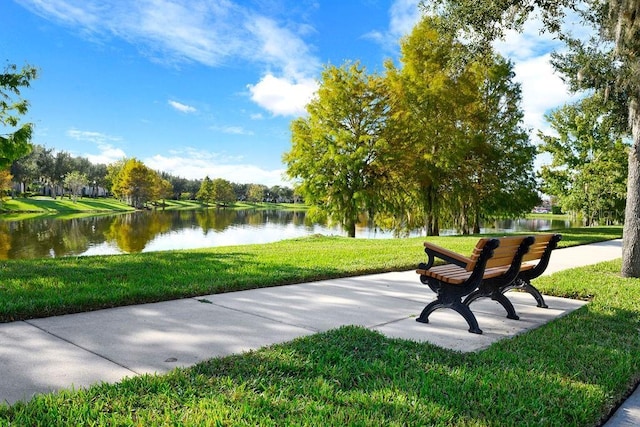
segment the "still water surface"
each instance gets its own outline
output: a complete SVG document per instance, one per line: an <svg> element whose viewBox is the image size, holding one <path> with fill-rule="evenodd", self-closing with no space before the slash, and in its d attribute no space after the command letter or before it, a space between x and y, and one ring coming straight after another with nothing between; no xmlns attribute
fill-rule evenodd
<svg viewBox="0 0 640 427"><path fill-rule="evenodd" d="M88 255L104 255L198 248L271 242L314 234L335 235L347 235L338 227L330 227L325 224L311 223L305 219L305 211L259 210L210 210L193 211L150 211L69 219L46 217L17 221L0 221L0 259L30 259ZM572 225L568 221L529 219L499 221L496 228L485 228L481 232L498 231L538 231L568 227ZM394 233L382 231L366 224L360 224L356 231L356 238L392 238ZM454 234L454 230L443 230L441 234ZM421 232L417 231L411 236L419 236Z"/></svg>

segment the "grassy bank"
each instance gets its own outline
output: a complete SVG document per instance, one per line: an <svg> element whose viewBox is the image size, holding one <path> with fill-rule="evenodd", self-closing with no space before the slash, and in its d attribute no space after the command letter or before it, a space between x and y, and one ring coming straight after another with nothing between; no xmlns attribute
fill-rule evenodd
<svg viewBox="0 0 640 427"><path fill-rule="evenodd" d="M134 208L118 200L110 198L78 198L75 202L66 196L63 198L59 197L55 199L47 197L13 198L3 200L0 204L0 213L4 219L7 215L26 214L52 214L120 212L133 211ZM305 205L288 203L263 203L237 202L227 208L232 209L271 209L288 210L292 209L299 210L306 209ZM203 209L202 203L191 200L165 200L163 204L154 205L158 209L175 210L184 210ZM155 208L150 204L148 208ZM214 205L208 208L215 208Z"/></svg>
<svg viewBox="0 0 640 427"><path fill-rule="evenodd" d="M639 379L640 369L638 323L640 319L640 280L619 278L620 260L555 274L535 280L543 293L590 298L589 305L531 332L497 343L478 353L462 354L428 345L386 338L377 333L356 327L346 327L241 355L210 360L188 369L174 370L169 375L136 377L113 385L99 385L86 390L38 396L28 403L0 408L0 425L344 425L581 426L598 425ZM232 282L226 287L254 287L245 275L275 283L409 267L422 260L420 239L365 241L336 238L313 238L272 244L212 250L109 257L101 274L117 277L113 282L104 282L99 286L125 284L140 291L156 284L135 281L132 272L154 273L153 268L162 268L156 279L167 275L165 282L175 285L204 279L214 272ZM89 271L88 259L47 261L41 271L21 280L24 287L40 276L61 276L57 286L48 290L64 300L66 287L87 286L99 277L83 278ZM565 230L564 246L603 238L620 237L620 228ZM457 251L470 252L478 237L447 237L430 239ZM1 266L3 278L12 277L25 267L40 268L38 263L7 262ZM186 265L206 272L180 283ZM176 261L179 272L170 273ZM91 258L93 264L104 258ZM78 275L70 272L79 267Z"/></svg>
<svg viewBox="0 0 640 427"><path fill-rule="evenodd" d="M107 212L131 211L135 209L115 199L103 198L78 198L75 202L68 198L60 198L54 199L50 197L32 197L28 198L15 198L3 200L0 205L2 214L31 213L44 213L49 214L79 212Z"/></svg>
<svg viewBox="0 0 640 427"><path fill-rule="evenodd" d="M0 322L19 320L125 305L174 299L193 296L309 281L376 272L414 269L418 263L425 260L422 244L424 238L399 239L356 239L315 236L266 244L221 247L184 251L172 251L123 255L0 261ZM564 230L561 245L567 246L620 237L621 227ZM453 236L449 237L430 237L429 240L461 253L470 253L477 240L478 236Z"/></svg>

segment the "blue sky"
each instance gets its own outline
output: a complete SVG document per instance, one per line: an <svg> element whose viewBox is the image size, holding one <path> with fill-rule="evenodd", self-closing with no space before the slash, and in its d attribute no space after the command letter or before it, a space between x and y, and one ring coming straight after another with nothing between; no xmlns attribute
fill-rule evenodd
<svg viewBox="0 0 640 427"><path fill-rule="evenodd" d="M416 0L5 0L0 3L0 61L21 65L28 63L40 69L40 76L23 94L32 104L26 120L35 123L34 143L107 164L125 157L136 157L150 167L190 179L223 178L239 183L285 184L282 154L290 149L290 121L304 114L304 105L312 97L323 65L359 60L371 71L382 71L385 58L397 59L399 37L408 33L420 17ZM517 79L522 82L526 126L533 129L545 128L543 113L570 99L560 79L552 73L547 54L556 44L547 36L539 35L537 21L531 21L523 34L510 34L497 48L515 62Z"/></svg>

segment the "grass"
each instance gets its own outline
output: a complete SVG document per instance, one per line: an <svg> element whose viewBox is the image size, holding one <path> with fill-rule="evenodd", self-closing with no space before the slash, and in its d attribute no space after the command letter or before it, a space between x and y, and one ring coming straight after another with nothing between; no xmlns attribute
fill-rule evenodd
<svg viewBox="0 0 640 427"><path fill-rule="evenodd" d="M35 197L31 198L16 198L5 200L0 205L2 213L57 213L80 212L130 211L135 209L115 199L101 198L78 198L76 202L68 198L60 198L54 199L50 197Z"/></svg>
<svg viewBox="0 0 640 427"><path fill-rule="evenodd" d="M16 198L3 200L0 204L0 220L7 221L16 221L46 216L54 216L58 218L74 218L107 214L115 214L135 211L132 207L116 199L102 198L95 199L89 198L80 198L75 202L66 198L54 198L38 196L29 198ZM271 209L284 210L307 210L306 206L300 204L284 203L260 203L239 202L223 209L242 210L267 210ZM163 207L159 204L150 208L166 210L197 210L205 208L200 202L189 200L165 200ZM209 206L208 209L216 209L216 206Z"/></svg>
<svg viewBox="0 0 640 427"><path fill-rule="evenodd" d="M0 213L4 219L9 215L26 214L91 213L134 211L132 207L116 199L106 198L78 198L75 202L67 197L54 199L50 197L38 196L27 198L14 198L3 200L0 204ZM300 210L308 208L302 204L282 203L262 203L238 202L227 208L232 209L261 209ZM187 210L202 209L203 205L199 201L187 200L172 200L166 199L162 207L159 203L156 208L170 210ZM210 206L212 210L216 206Z"/></svg>
<svg viewBox="0 0 640 427"><path fill-rule="evenodd" d="M580 426L598 425L640 379L640 333L640 279L621 279L620 260L558 273L537 279L536 286L546 294L590 298L590 304L562 318L477 353L463 354L428 345L388 338L360 327L345 327L244 354L209 360L187 369L177 369L166 375L146 375L76 391L68 391L38 396L26 403L0 407L0 425L341 425ZM219 291L288 283L312 279L410 268L423 259L420 239L361 240L316 237L263 245L110 257L2 262L0 287L17 274L17 281L2 291L2 305L22 286L38 300L41 287L58 299L73 307L74 288L92 288L93 281L105 280L95 285L93 299L101 289L103 303L121 294L131 293L126 300L144 299L149 287L157 294L174 290L179 293L199 279L206 283L198 285ZM620 237L620 227L564 230L564 246ZM477 236L428 238L459 252L469 252L477 240ZM166 284L154 283L163 276ZM209 276L225 277L219 282Z"/></svg>
<svg viewBox="0 0 640 427"><path fill-rule="evenodd" d="M526 218L535 219L556 220L570 220L572 219L570 215L566 214L553 214L549 213L543 214L530 213L526 215Z"/></svg>

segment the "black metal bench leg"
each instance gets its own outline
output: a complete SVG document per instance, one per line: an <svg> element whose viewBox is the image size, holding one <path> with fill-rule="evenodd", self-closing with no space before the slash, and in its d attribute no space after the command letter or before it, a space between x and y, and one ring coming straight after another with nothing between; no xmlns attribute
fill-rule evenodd
<svg viewBox="0 0 640 427"><path fill-rule="evenodd" d="M504 287L500 290L503 294L512 289L517 289L522 290L527 292L535 298L538 307L543 308L548 308L548 306L544 300L543 296L535 287L523 280L518 279L517 281L510 285Z"/></svg>
<svg viewBox="0 0 640 427"><path fill-rule="evenodd" d="M484 297L483 293L478 289L477 289L471 293L464 299L463 304L467 305L467 306L478 299Z"/></svg>
<svg viewBox="0 0 640 427"><path fill-rule="evenodd" d="M443 302L437 299L438 300L433 301L426 306L416 321L423 323L429 323L428 318L431 313L440 308L450 308L459 313L467 322L469 326L468 331L472 333L481 334L483 333L479 326L477 321L474 315L469 308L460 301L447 302Z"/></svg>
<svg viewBox="0 0 640 427"><path fill-rule="evenodd" d="M505 309L507 313L507 318L515 320L519 320L519 317L516 312L511 302L508 298L498 291L491 294L491 299L501 304Z"/></svg>

